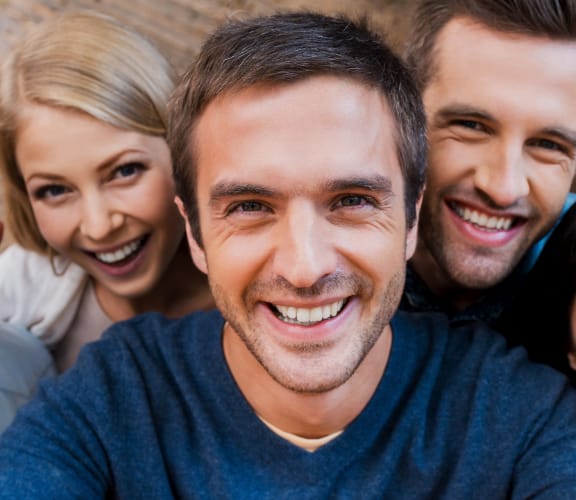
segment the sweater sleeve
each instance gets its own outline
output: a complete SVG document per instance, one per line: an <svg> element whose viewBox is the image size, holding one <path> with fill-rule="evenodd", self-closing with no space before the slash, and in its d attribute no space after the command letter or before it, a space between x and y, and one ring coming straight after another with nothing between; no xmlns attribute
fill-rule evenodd
<svg viewBox="0 0 576 500"><path fill-rule="evenodd" d="M107 399L104 395L109 382L104 372L99 366L98 350L88 350L80 358L76 366L64 375L42 382L36 398L22 408L12 425L0 436L0 499L77 499L104 498L109 487L110 477L103 436L98 424L107 414Z"/></svg>
<svg viewBox="0 0 576 500"><path fill-rule="evenodd" d="M519 500L529 498L541 500L572 499L576 498L576 430L574 424L576 420L576 404L574 390L567 384L559 391L553 384L550 388L552 404L548 406L548 411L539 414L535 411L535 424L532 432L527 441L527 445L520 455L515 472L513 484L513 493L511 498ZM537 398L542 392L535 391L533 396ZM539 404L534 400L535 409Z"/></svg>
<svg viewBox="0 0 576 500"><path fill-rule="evenodd" d="M508 498L516 500L532 499L545 500L576 499L576 393L565 376L545 365L529 362L524 349L520 347L509 349L502 337L487 337L488 354L480 376L482 411L478 412L480 416L491 415L493 423L485 428L491 435L485 435L484 446L490 447L488 456L505 452L505 441L513 444L508 451L512 459L512 465ZM477 422L479 430L483 428L481 417ZM494 467L488 462L486 467Z"/></svg>

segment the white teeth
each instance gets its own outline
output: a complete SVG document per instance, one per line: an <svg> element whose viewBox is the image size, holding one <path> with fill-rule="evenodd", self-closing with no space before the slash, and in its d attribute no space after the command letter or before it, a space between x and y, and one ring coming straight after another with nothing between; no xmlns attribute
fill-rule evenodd
<svg viewBox="0 0 576 500"><path fill-rule="evenodd" d="M121 261L125 259L137 251L141 246L143 240L139 240L130 243L119 249L113 252L104 252L95 254L96 258L101 261L108 264L113 264Z"/></svg>
<svg viewBox="0 0 576 500"><path fill-rule="evenodd" d="M464 220L486 230L509 230L513 222L513 218L509 217L504 217L488 216L488 215L468 208L464 208L457 205L452 205L457 214Z"/></svg>
<svg viewBox="0 0 576 500"><path fill-rule="evenodd" d="M310 320L310 310L302 308L297 308L297 316L296 318L298 322L303 323L308 323Z"/></svg>
<svg viewBox="0 0 576 500"><path fill-rule="evenodd" d="M340 312L344 304L344 300L341 300L328 305L311 308L299 308L288 306L275 305L276 308L280 315L280 319L286 322L307 325L311 325L317 323L335 316Z"/></svg>

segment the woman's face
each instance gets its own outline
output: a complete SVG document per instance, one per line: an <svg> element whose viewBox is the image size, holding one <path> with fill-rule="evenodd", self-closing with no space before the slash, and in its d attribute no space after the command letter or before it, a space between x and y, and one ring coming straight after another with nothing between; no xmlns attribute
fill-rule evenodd
<svg viewBox="0 0 576 500"><path fill-rule="evenodd" d="M165 139L113 127L82 113L49 106L26 104L23 109L16 139L16 157L25 181L38 226L44 238L57 252L83 267L101 286L122 297L136 298L152 290L164 273L181 242L184 226L175 206L170 154Z"/></svg>

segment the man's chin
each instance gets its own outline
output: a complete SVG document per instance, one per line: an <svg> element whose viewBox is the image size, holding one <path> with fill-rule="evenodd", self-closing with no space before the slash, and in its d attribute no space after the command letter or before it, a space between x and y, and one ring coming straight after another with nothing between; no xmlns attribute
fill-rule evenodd
<svg viewBox="0 0 576 500"><path fill-rule="evenodd" d="M465 289L472 291L483 292L496 286L509 276L515 267L511 265L503 266L500 264L486 262L479 266L458 266L449 273L456 288Z"/></svg>

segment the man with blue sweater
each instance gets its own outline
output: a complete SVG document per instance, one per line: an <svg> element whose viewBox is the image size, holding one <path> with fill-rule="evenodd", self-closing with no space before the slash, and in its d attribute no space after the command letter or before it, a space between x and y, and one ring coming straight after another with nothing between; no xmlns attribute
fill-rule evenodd
<svg viewBox="0 0 576 500"><path fill-rule="evenodd" d="M39 396L24 408L0 440L0 498L546 498L576 498L576 396L560 375L545 367L530 364L521 350L508 351L501 338L477 324L451 330L442 316L396 313L404 285L405 264L416 244L417 211L423 184L426 146L425 117L417 88L402 63L364 23L305 12L230 22L210 37L177 89L170 105L169 136L178 191L177 203L185 219L193 260L208 276L219 311L194 314L175 321L150 313L113 326L101 340L84 349L75 367L61 377L42 384Z"/></svg>

